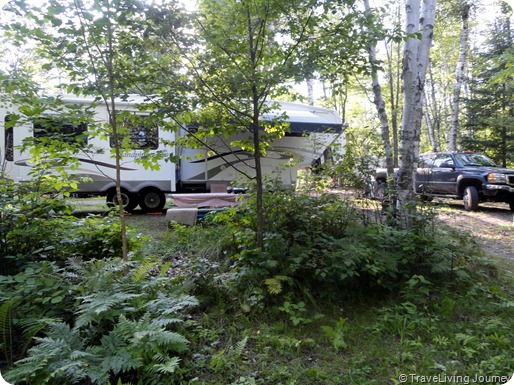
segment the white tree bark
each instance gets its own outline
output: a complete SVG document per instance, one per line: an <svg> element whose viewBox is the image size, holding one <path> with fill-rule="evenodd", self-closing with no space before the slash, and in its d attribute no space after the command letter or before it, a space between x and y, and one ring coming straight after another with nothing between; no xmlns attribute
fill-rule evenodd
<svg viewBox="0 0 514 385"><path fill-rule="evenodd" d="M420 11L420 0L406 0L406 32L410 35L405 42L403 66L404 98L402 122L402 129L400 137L400 166L398 178L399 188L399 202L402 207L412 194L413 173L417 165L417 160L419 153L419 143L421 130L422 110L422 103L426 73L428 65L430 48L433 38L436 4L436 0L423 0ZM419 34L420 38L413 34Z"/></svg>
<svg viewBox="0 0 514 385"><path fill-rule="evenodd" d="M429 112L428 103L428 99L426 93L427 92L424 92L423 99L423 107L426 125L427 125L429 139L432 151L436 152L437 150L435 135L434 127L433 126L431 117Z"/></svg>
<svg viewBox="0 0 514 385"><path fill-rule="evenodd" d="M375 104L381 126L381 136L386 158L386 166L388 175L394 174L393 155L390 137L390 130L389 121L386 109L386 105L382 95L382 92L377 73L374 67L377 61L376 56L376 46L372 43L368 48L368 54L371 67L372 86L374 97L373 103ZM364 0L364 4L366 13L371 11L368 0Z"/></svg>
<svg viewBox="0 0 514 385"><path fill-rule="evenodd" d="M308 100L308 104L312 106L314 105L314 80L312 79L308 79L307 82Z"/></svg>
<svg viewBox="0 0 514 385"><path fill-rule="evenodd" d="M469 15L471 6L466 0L462 0L461 9L461 18L462 20L458 63L457 63L455 80L452 97L452 112L448 146L448 151L457 151L457 139L459 132L460 94L462 86L465 80L465 70L467 62L467 55L469 40Z"/></svg>

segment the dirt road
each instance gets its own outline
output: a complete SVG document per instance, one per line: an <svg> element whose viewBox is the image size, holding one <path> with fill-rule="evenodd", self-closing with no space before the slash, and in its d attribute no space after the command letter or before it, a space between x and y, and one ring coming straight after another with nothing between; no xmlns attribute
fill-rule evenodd
<svg viewBox="0 0 514 385"><path fill-rule="evenodd" d="M498 204L494 203L486 204L480 204L478 212L468 212L464 210L461 201L444 201L444 205L439 211L439 219L451 226L455 228L469 232L483 247L494 255L501 256L514 260L514 212L511 212L507 204Z"/></svg>

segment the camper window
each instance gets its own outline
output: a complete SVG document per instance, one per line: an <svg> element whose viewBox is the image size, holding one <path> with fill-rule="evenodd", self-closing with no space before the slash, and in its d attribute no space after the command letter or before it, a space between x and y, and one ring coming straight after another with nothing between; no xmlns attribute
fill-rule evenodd
<svg viewBox="0 0 514 385"><path fill-rule="evenodd" d="M5 118L5 132L4 130L5 138L5 160L8 161L13 161L14 159L14 144L13 131L13 127L8 125L8 123L12 120L10 115L6 115Z"/></svg>
<svg viewBox="0 0 514 385"><path fill-rule="evenodd" d="M126 116L123 120L122 133L128 134L130 148L135 149L149 149L154 150L158 148L158 130L157 126L150 124L146 120L147 116L134 115L129 118ZM111 149L113 148L115 143L113 138L111 135L110 142Z"/></svg>
<svg viewBox="0 0 514 385"><path fill-rule="evenodd" d="M82 123L78 124L68 122L57 117L46 117L42 118L38 118L34 123L34 136L36 139L46 137L53 139L63 140L67 143L80 143L86 146L87 142L87 135L85 135L87 130L87 124Z"/></svg>

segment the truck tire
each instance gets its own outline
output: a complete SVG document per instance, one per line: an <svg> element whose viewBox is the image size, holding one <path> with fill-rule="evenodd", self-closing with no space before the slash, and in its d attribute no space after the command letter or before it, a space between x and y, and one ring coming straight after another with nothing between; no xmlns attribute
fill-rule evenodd
<svg viewBox="0 0 514 385"><path fill-rule="evenodd" d="M122 189L121 192L124 210L128 211L132 211L138 204L137 195L131 193L124 189ZM107 192L106 198L106 202L109 207L114 207L118 205L116 190L112 189Z"/></svg>
<svg viewBox="0 0 514 385"><path fill-rule="evenodd" d="M148 212L159 211L163 209L166 203L166 198L165 194L158 189L154 188L147 188L140 191L139 196L139 204L143 211Z"/></svg>
<svg viewBox="0 0 514 385"><path fill-rule="evenodd" d="M464 207L466 211L477 211L478 208L479 198L478 192L475 186L467 186L464 191L463 199Z"/></svg>

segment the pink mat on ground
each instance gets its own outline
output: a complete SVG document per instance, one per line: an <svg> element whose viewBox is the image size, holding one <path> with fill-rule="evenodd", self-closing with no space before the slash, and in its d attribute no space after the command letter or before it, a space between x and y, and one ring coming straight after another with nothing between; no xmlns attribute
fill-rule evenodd
<svg viewBox="0 0 514 385"><path fill-rule="evenodd" d="M172 194L172 196L174 203L177 207L188 207L192 206L203 207L222 207L239 205L245 198L244 195L239 194L219 193L200 193L196 194Z"/></svg>

